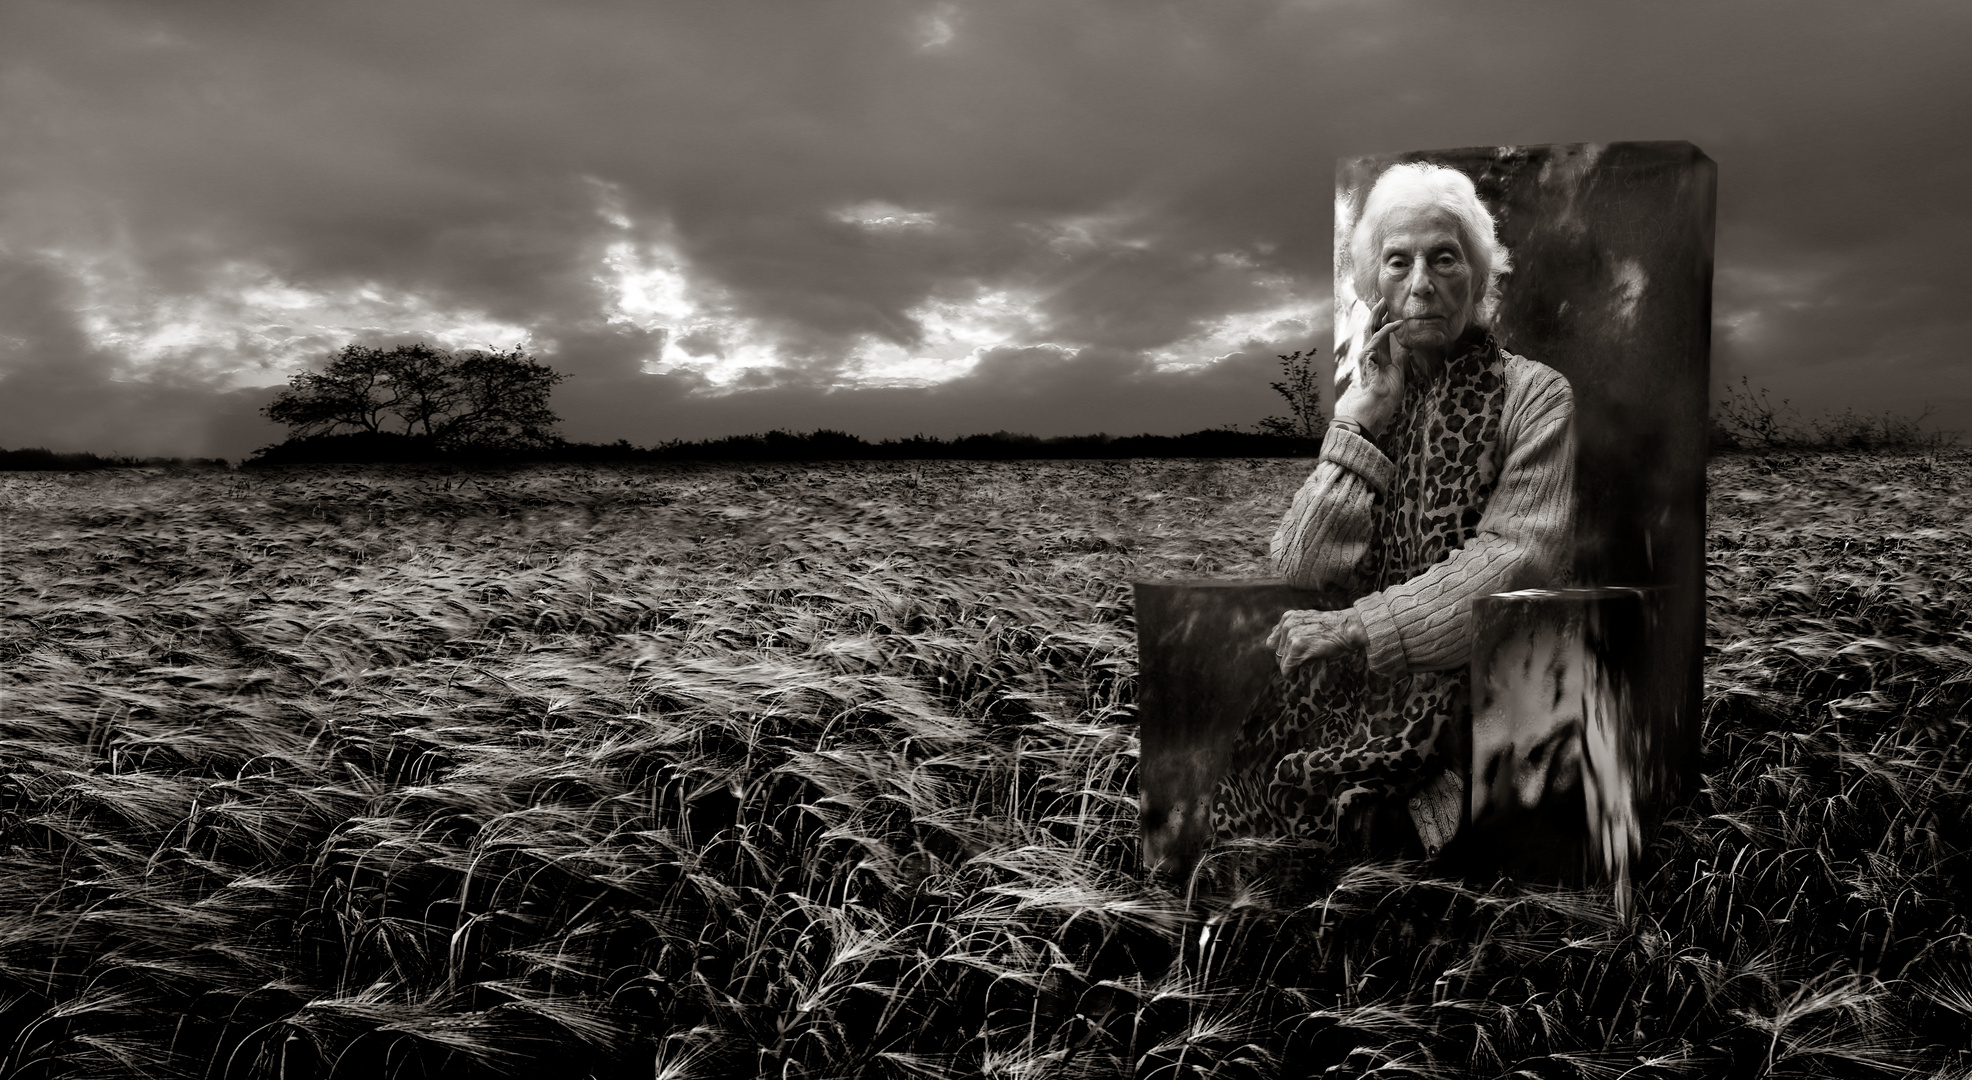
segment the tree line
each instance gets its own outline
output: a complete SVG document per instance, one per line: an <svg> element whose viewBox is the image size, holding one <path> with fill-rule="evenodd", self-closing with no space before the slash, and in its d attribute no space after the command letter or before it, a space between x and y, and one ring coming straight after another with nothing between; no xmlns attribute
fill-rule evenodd
<svg viewBox="0 0 1972 1080"><path fill-rule="evenodd" d="M383 348L352 344L339 351L322 370L298 373L261 413L291 430L286 442L259 450L254 463L502 458L573 460L645 459L650 460L991 459L1160 456L1283 456L1310 453L1317 448L1323 422L1314 375L1312 350L1281 357L1284 379L1271 385L1288 403L1292 416L1262 419L1257 431L1209 430L1178 436L1076 436L1045 439L1005 432L946 440L922 436L873 443L845 433L823 430L801 435L786 431L638 448L625 441L601 445L567 443L552 430L559 420L548 405L554 387L566 377L522 350L453 352L420 343Z"/></svg>

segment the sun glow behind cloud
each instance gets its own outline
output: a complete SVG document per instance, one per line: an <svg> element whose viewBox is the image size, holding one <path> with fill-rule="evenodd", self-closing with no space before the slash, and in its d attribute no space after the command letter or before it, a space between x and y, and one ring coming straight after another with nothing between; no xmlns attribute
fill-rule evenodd
<svg viewBox="0 0 1972 1080"><path fill-rule="evenodd" d="M867 334L858 339L844 370L849 385L857 388L935 385L971 373L986 350L1040 343L1047 331L1038 292L1030 288L975 283L970 294L931 297L903 312L905 317L919 332L915 341L905 345ZM941 224L935 213L874 200L839 209L832 215L835 220L862 228L877 237L937 231Z"/></svg>
<svg viewBox="0 0 1972 1080"><path fill-rule="evenodd" d="M196 292L175 292L162 288L132 258L116 253L56 249L38 253L64 272L77 288L76 323L92 347L117 360L112 374L121 379L203 382L224 388L271 385L351 342L423 339L447 348L500 348L528 342L528 329L489 317L484 312L444 307L416 294L386 292L374 282L324 288L289 283L263 266L245 261L227 261L206 275Z"/></svg>
<svg viewBox="0 0 1972 1080"><path fill-rule="evenodd" d="M914 211L882 201L869 201L837 210L831 216L839 222L875 230L888 230L935 227L938 222L935 214L923 211Z"/></svg>
<svg viewBox="0 0 1972 1080"><path fill-rule="evenodd" d="M600 216L622 235L604 245L596 281L606 295L605 321L661 335L662 344L643 364L647 373L689 372L705 379L715 389L728 389L772 381L778 370L816 357L805 356L775 328L743 312L731 292L696 270L667 224L640 226L625 214L604 184ZM915 333L907 343L870 333L857 335L827 369L833 390L936 385L970 373L986 351L1009 347L1051 346L1042 290L1032 287L974 280L967 291L929 297L900 313ZM828 217L869 233L877 241L909 234L934 234L943 227L937 214L875 199L836 208ZM1097 244L1092 220L1048 230L1050 249L1057 241L1082 249Z"/></svg>
<svg viewBox="0 0 1972 1080"><path fill-rule="evenodd" d="M730 292L697 276L672 242L619 240L606 245L597 279L608 299L607 322L662 334L662 346L643 364L646 372L692 372L719 389L771 374L791 361L788 344L771 327L739 311ZM920 331L916 340L905 345L870 334L858 335L832 373L833 386L845 389L936 384L968 373L986 349L1034 342L1043 329L1038 296L1028 289L980 287L972 296L931 298L905 311L905 317ZM930 226L931 217L876 204L857 207L855 223L875 230Z"/></svg>
<svg viewBox="0 0 1972 1080"><path fill-rule="evenodd" d="M1313 347L1319 330L1329 325L1334 302L1329 298L1311 296L1308 284L1287 276L1262 276L1256 282L1267 298L1266 306L1229 312L1205 322L1196 332L1147 354L1160 370L1195 369L1252 349L1288 346Z"/></svg>
<svg viewBox="0 0 1972 1080"><path fill-rule="evenodd" d="M957 5L949 2L937 4L929 11L919 16L916 22L918 46L921 51L943 49L951 44L955 36L954 20L957 14Z"/></svg>
<svg viewBox="0 0 1972 1080"><path fill-rule="evenodd" d="M767 327L737 311L727 291L692 275L674 240L663 239L640 242L622 238L606 244L596 281L606 296L606 322L661 334L661 344L655 353L644 360L643 369L650 373L693 372L719 387L733 386L752 372L771 371L783 362L776 342Z"/></svg>
<svg viewBox="0 0 1972 1080"><path fill-rule="evenodd" d="M1045 330L1039 311L1039 297L1030 291L1004 288L982 290L967 299L932 299L910 310L907 315L922 329L922 338L909 348L870 337L862 341L855 366L858 386L928 386L970 373L987 350L1013 345L1052 345L1039 339Z"/></svg>
<svg viewBox="0 0 1972 1080"><path fill-rule="evenodd" d="M508 321L403 284L369 280L336 283L290 278L249 257L185 267L167 281L116 243L42 250L37 254L71 283L76 327L112 379L228 389L275 386L348 344L424 340L446 348L526 346L556 365L582 367L583 333L564 338L565 328L602 325L640 339L645 373L687 374L711 393L796 384L830 390L932 387L974 374L984 359L1018 349L1071 366L1091 348L1103 355L1139 355L1160 371L1196 370L1243 352L1306 338L1327 313L1304 281L1267 267L1266 248L1194 255L1174 254L1154 212L1123 206L1063 217L1004 223L1018 239L1003 249L998 269L962 276L926 274L923 298L894 312L885 327L828 339L781 315L760 314L757 303L700 266L668 217L633 216L617 187L589 176L597 231L588 238L592 306L538 326ZM1119 259L1154 271L1180 264L1223 299L1191 323L1170 321L1178 337L1160 345L1118 344L1107 338L1116 321L1076 319L1089 305L1078 291ZM942 259L976 241L974 225L946 220L938 210L869 198L825 211L827 219L863 234L876 251L898 244L900 257Z"/></svg>
<svg viewBox="0 0 1972 1080"><path fill-rule="evenodd" d="M77 286L77 323L93 347L114 358L116 379L190 381L222 387L271 386L350 343L423 339L446 348L533 346L553 361L555 342L538 340L529 328L373 282L332 286L291 281L254 262L234 259L205 272L190 292L165 289L124 253L62 249L41 252ZM731 291L696 270L667 226L639 226L616 206L605 204L599 212L606 225L593 278L600 293L602 322L653 333L655 347L642 366L649 373L691 372L719 390L773 382L782 370L805 359L776 327L746 313ZM1048 347L1070 355L1086 343L1060 339L1046 312L1046 287L976 280L924 300L901 313L916 333L908 343L866 333L849 342L829 370L830 385L840 389L934 385L965 376L990 349ZM1302 284L1286 276L1265 276L1247 256L1232 252L1217 258L1223 271L1252 276L1264 305L1221 315L1148 356L1161 369L1195 368L1262 343L1306 337L1328 306L1307 298ZM1038 224L1044 249L1064 257L1102 249L1144 249L1148 242L1120 232L1126 221L1114 215ZM937 214L870 200L840 209L831 216L879 238L939 230Z"/></svg>

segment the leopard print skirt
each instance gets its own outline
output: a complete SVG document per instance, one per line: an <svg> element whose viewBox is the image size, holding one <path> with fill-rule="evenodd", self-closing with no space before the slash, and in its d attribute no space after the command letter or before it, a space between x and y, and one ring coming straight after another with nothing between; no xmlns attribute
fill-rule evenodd
<svg viewBox="0 0 1972 1080"><path fill-rule="evenodd" d="M1227 773L1213 795L1213 826L1220 836L1274 835L1296 839L1317 850L1332 851L1351 813L1407 792L1426 769L1442 761L1447 724L1470 722L1469 673L1463 669L1385 676L1369 670L1361 653L1308 663L1273 678L1240 732ZM1436 378L1407 387L1405 396L1379 444L1399 466L1391 492L1374 505L1371 542L1357 573L1356 594L1364 595L1415 577L1471 540L1500 471L1505 354L1490 334L1477 330Z"/></svg>

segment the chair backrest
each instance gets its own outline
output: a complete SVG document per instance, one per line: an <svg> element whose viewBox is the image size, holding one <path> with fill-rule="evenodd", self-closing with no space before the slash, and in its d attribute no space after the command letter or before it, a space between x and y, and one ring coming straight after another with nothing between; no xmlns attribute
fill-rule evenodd
<svg viewBox="0 0 1972 1080"><path fill-rule="evenodd" d="M1585 586L1648 586L1664 590L1662 621L1650 644L1648 710L1662 726L1662 761L1646 806L1661 814L1695 774L1702 684L1705 584L1704 532L1715 167L1700 150L1683 141L1469 148L1343 158L1338 164L1335 277L1338 349L1349 329L1354 297L1346 242L1373 181L1393 163L1424 162L1456 168L1469 176L1494 217L1512 262L1493 327L1504 348L1558 369L1572 384L1576 413L1578 523L1574 583Z"/></svg>

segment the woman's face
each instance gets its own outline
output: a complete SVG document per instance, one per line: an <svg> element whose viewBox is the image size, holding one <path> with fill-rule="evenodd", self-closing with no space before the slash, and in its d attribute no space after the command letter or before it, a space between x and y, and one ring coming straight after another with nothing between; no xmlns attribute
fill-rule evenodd
<svg viewBox="0 0 1972 1080"><path fill-rule="evenodd" d="M1392 211L1382 224L1377 290L1385 302L1388 320L1409 319L1394 332L1398 341L1408 348L1435 351L1447 349L1465 330L1472 320L1473 273L1451 215L1433 209L1399 209Z"/></svg>

